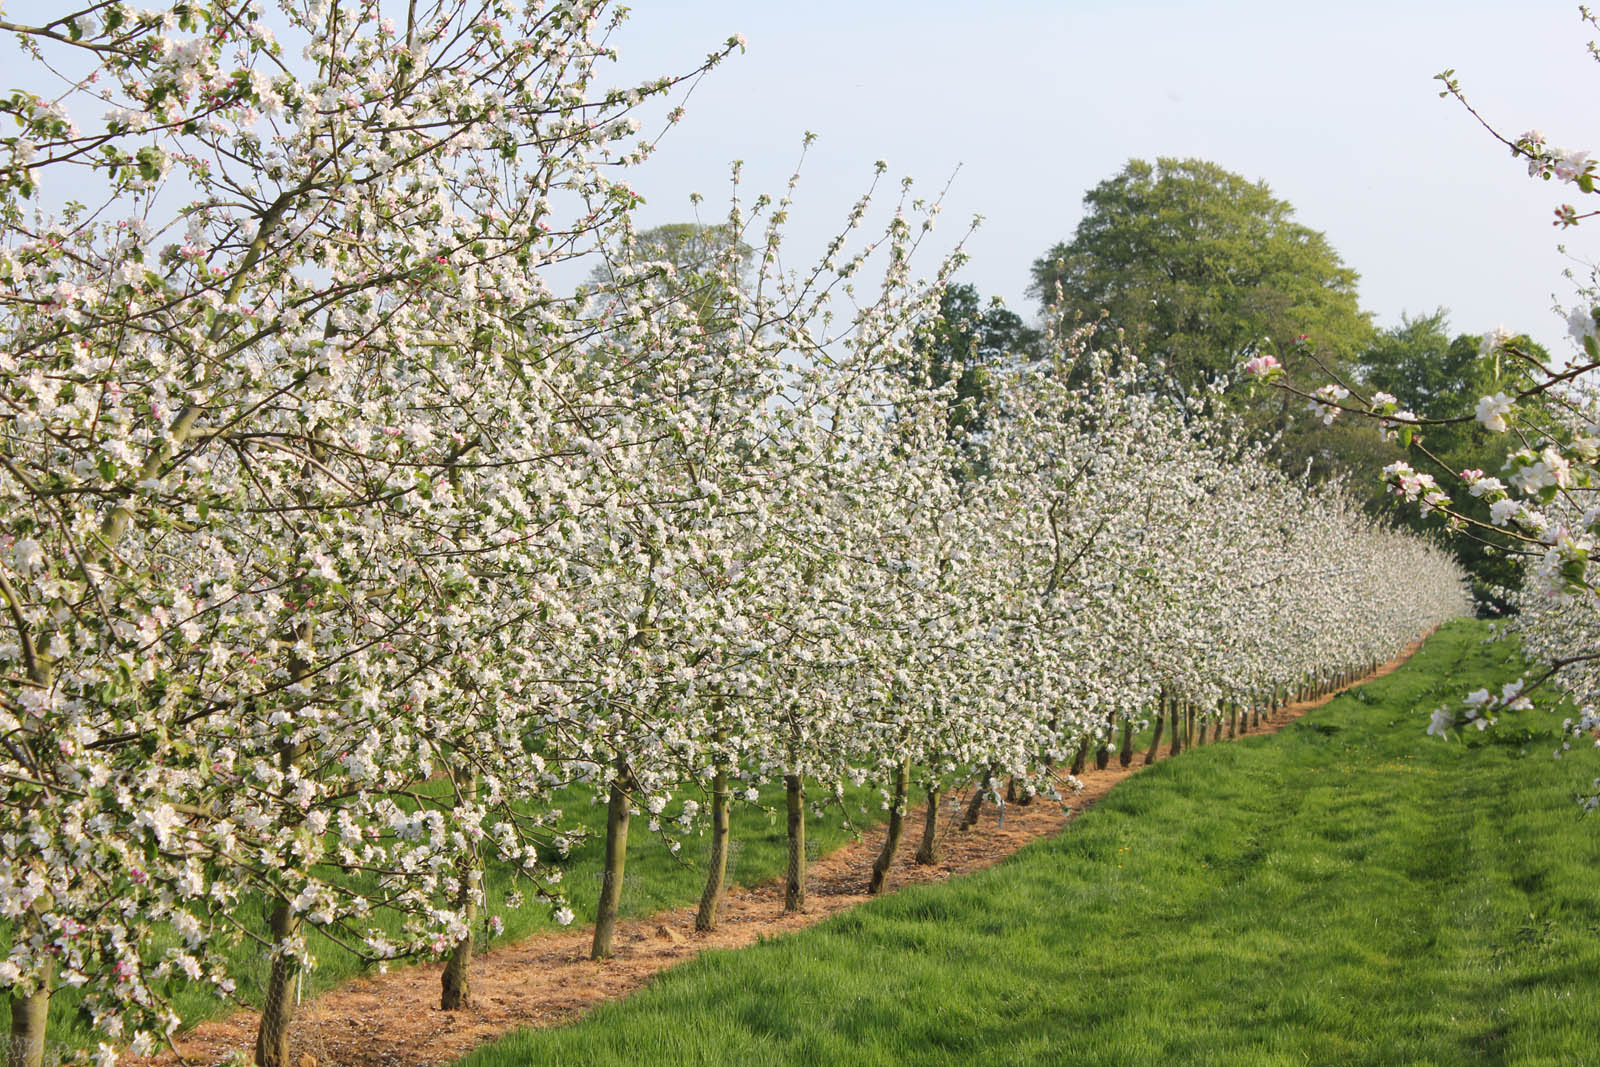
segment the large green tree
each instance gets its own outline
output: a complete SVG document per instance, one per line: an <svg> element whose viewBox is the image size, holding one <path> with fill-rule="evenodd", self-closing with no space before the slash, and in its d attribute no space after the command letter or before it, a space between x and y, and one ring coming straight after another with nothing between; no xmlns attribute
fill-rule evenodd
<svg viewBox="0 0 1600 1067"><path fill-rule="evenodd" d="M1361 378L1371 388L1393 394L1412 410L1429 418L1440 418L1455 414L1463 404L1488 390L1493 369L1485 366L1480 353L1480 338L1475 335L1460 335L1452 339L1448 330L1448 312L1441 307L1431 314L1414 318L1403 314L1399 325L1379 332L1357 361Z"/></svg>
<svg viewBox="0 0 1600 1067"><path fill-rule="evenodd" d="M1357 273L1345 266L1324 235L1294 221L1292 205L1273 196L1269 188L1203 160L1162 158L1153 163L1136 159L1085 194L1085 213L1071 241L1057 244L1033 263L1031 293L1042 301L1047 315L1092 322L1104 313L1108 325L1123 331L1127 345L1145 357L1159 357L1168 388L1185 394L1260 350L1283 356L1294 339L1305 334L1320 358L1341 364L1361 351L1372 330L1356 300Z"/></svg>

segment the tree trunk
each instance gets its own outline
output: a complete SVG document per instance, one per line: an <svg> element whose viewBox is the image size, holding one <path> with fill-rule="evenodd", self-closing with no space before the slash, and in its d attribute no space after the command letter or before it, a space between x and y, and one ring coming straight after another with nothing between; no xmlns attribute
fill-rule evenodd
<svg viewBox="0 0 1600 1067"><path fill-rule="evenodd" d="M1156 759L1165 726L1165 710L1159 699L1153 726L1153 734L1150 746L1145 755L1143 766L1150 766Z"/></svg>
<svg viewBox="0 0 1600 1067"><path fill-rule="evenodd" d="M1184 748L1183 728L1181 702L1175 697L1169 697L1168 704L1171 734L1168 754L1169 758L1181 754Z"/></svg>
<svg viewBox="0 0 1600 1067"><path fill-rule="evenodd" d="M1119 753L1119 764L1123 769L1131 765L1133 757L1133 737L1131 721L1131 715L1125 712L1122 716L1121 727L1121 737Z"/></svg>
<svg viewBox="0 0 1600 1067"><path fill-rule="evenodd" d="M1097 770L1104 770L1109 766L1111 751L1111 740L1114 735L1115 725L1115 712L1107 714L1105 727L1106 732L1096 750L1095 757L1095 765Z"/></svg>
<svg viewBox="0 0 1600 1067"><path fill-rule="evenodd" d="M793 774L785 776L787 807L787 823L788 857L785 884L785 912L797 912L804 910L806 902L806 829L805 800L801 775Z"/></svg>
<svg viewBox="0 0 1600 1067"><path fill-rule="evenodd" d="M465 1009L471 1006L470 969L474 945L473 932L478 914L478 904L482 883L481 862L474 848L465 856L460 874L461 882L458 892L457 904L462 912L467 933L465 937L455 946L441 976L441 1010L448 1011ZM470 804L476 802L477 792L476 774L469 774L464 783L462 800Z"/></svg>
<svg viewBox="0 0 1600 1067"><path fill-rule="evenodd" d="M931 865L940 862L942 855L942 848L939 832L940 809L942 796L941 791L935 786L930 785L927 790L927 806L922 838L919 848L915 856L915 862L921 865Z"/></svg>
<svg viewBox="0 0 1600 1067"><path fill-rule="evenodd" d="M255 1052L255 1063L261 1067L289 1067L289 1037L295 1003L293 991L301 970L301 961L279 947L299 935L302 923L287 901L281 901L274 906L270 921L272 941L277 953L272 960L259 1023ZM283 745L280 749L280 765L285 772L293 766L294 758L291 746ZM291 660L291 671L297 679L309 672L309 664L297 657ZM309 643L310 621L300 627L301 638Z"/></svg>
<svg viewBox="0 0 1600 1067"><path fill-rule="evenodd" d="M729 823L730 789L727 773L719 768L714 774L712 796L712 831L711 850L706 882L696 917L695 928L699 931L713 931L716 927L719 910L726 891L726 872L730 827Z"/></svg>
<svg viewBox="0 0 1600 1067"><path fill-rule="evenodd" d="M260 1067L290 1067L289 1039L294 1007L294 985L300 971L299 960L286 952L279 952L272 960L268 983L263 1004L255 1049L255 1063ZM297 935L301 926L300 918L294 915L288 902L280 902L273 908L270 923L273 942L276 947Z"/></svg>
<svg viewBox="0 0 1600 1067"><path fill-rule="evenodd" d="M991 764L970 801L959 828L964 831L975 826L979 818L984 797L992 788L995 766Z"/></svg>
<svg viewBox="0 0 1600 1067"><path fill-rule="evenodd" d="M41 988L30 996L11 996L11 1028L6 1059L6 1067L43 1067L46 1047L47 1022L54 963L47 963L41 978Z"/></svg>
<svg viewBox="0 0 1600 1067"><path fill-rule="evenodd" d="M1085 737L1081 742L1075 754L1074 759L1069 770L1069 774L1075 777L1083 774L1086 766L1090 744L1089 738Z"/></svg>
<svg viewBox="0 0 1600 1067"><path fill-rule="evenodd" d="M631 798L631 776L622 759L618 756L618 775L610 786L603 875L590 958L597 960L608 958L612 951L612 941L617 919L625 866Z"/></svg>
<svg viewBox="0 0 1600 1067"><path fill-rule="evenodd" d="M876 895L885 888L887 876L903 832L904 810L909 786L910 762L909 757L902 761L896 772L888 826L884 846L874 864L868 887L868 893Z"/></svg>
<svg viewBox="0 0 1600 1067"><path fill-rule="evenodd" d="M1240 710L1237 704L1230 705L1228 719L1228 740L1236 739L1238 735L1238 723L1240 715Z"/></svg>

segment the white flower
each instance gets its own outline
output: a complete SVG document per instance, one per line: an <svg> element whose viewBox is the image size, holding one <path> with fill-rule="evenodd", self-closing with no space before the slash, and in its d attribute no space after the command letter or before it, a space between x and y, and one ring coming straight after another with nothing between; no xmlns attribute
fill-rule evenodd
<svg viewBox="0 0 1600 1067"><path fill-rule="evenodd" d="M153 832L158 844L164 847L168 844L174 830L180 823L180 817L171 804L161 803L154 808L139 813L135 818L135 824L148 828Z"/></svg>
<svg viewBox="0 0 1600 1067"><path fill-rule="evenodd" d="M1498 393L1491 396L1484 396L1478 400L1476 408L1476 420L1492 432L1501 433L1507 431L1507 424L1504 416L1510 412L1514 402L1511 397L1503 393Z"/></svg>
<svg viewBox="0 0 1600 1067"><path fill-rule="evenodd" d="M1492 502L1490 510L1491 522L1495 525L1503 526L1520 514L1523 505L1509 498Z"/></svg>
<svg viewBox="0 0 1600 1067"><path fill-rule="evenodd" d="M1518 679L1504 684L1500 698L1501 703L1507 710L1529 710L1532 706L1531 701L1525 696L1521 696L1525 683L1525 679Z"/></svg>
<svg viewBox="0 0 1600 1067"><path fill-rule="evenodd" d="M30 538L25 538L17 541L13 546L12 552L17 567L25 576L44 566L44 556L41 545L37 541Z"/></svg>
<svg viewBox="0 0 1600 1067"><path fill-rule="evenodd" d="M1562 154L1553 165L1553 172L1555 177L1564 181L1574 181L1588 171L1592 165L1592 161L1588 156L1587 150L1577 150Z"/></svg>
<svg viewBox="0 0 1600 1067"><path fill-rule="evenodd" d="M1307 404L1307 408L1326 425L1331 425L1342 409L1337 405L1349 395L1349 391L1340 386L1330 383L1319 388L1313 394L1314 399Z"/></svg>
<svg viewBox="0 0 1600 1067"><path fill-rule="evenodd" d="M1491 492L1502 491L1507 487L1499 478L1492 477L1482 477L1471 481L1468 492L1475 497L1481 497Z"/></svg>
<svg viewBox="0 0 1600 1067"><path fill-rule="evenodd" d="M1578 308L1569 313L1568 318L1569 334L1574 342L1581 347L1584 343L1585 339L1596 335L1595 308Z"/></svg>
<svg viewBox="0 0 1600 1067"><path fill-rule="evenodd" d="M1454 725L1455 719L1454 713L1446 706L1440 706L1431 713L1430 722L1426 732L1430 736L1446 736L1450 728Z"/></svg>
<svg viewBox="0 0 1600 1067"><path fill-rule="evenodd" d="M574 912L568 907L564 905L555 911L553 918L558 925L565 926L570 925L574 920Z"/></svg>

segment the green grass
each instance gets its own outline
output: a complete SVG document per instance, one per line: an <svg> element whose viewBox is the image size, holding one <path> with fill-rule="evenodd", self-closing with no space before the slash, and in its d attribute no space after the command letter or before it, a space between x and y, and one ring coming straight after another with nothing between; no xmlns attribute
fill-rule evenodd
<svg viewBox="0 0 1600 1067"><path fill-rule="evenodd" d="M1482 644L1483 625L1463 620L1444 629L1402 670L1338 698L1275 736L1205 747L1137 775L1056 839L1035 844L996 868L938 886L909 889L798 934L736 952L710 952L567 1029L521 1032L462 1061L469 1067L517 1064L1014 1064L1600 1064L1600 823L1579 818L1572 797L1595 773L1578 758L1557 762L1553 715L1535 711L1513 743L1426 739L1422 730L1432 706L1519 673L1513 649Z"/></svg>

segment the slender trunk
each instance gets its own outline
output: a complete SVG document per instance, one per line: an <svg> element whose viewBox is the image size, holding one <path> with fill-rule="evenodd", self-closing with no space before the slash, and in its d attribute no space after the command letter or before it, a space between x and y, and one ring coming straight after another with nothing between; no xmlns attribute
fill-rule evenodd
<svg viewBox="0 0 1600 1067"><path fill-rule="evenodd" d="M1095 754L1095 765L1097 770L1104 770L1109 766L1111 751L1111 743L1115 728L1115 712L1110 712L1107 716L1105 724L1105 734L1101 739Z"/></svg>
<svg viewBox="0 0 1600 1067"><path fill-rule="evenodd" d="M610 786L603 875L590 958L597 960L608 958L611 954L625 867L631 796L631 775L619 755L618 760L618 774Z"/></svg>
<svg viewBox="0 0 1600 1067"><path fill-rule="evenodd" d="M297 958L285 951L279 951L272 960L268 983L263 1004L255 1049L255 1063L260 1067L290 1067L289 1039L294 1007L294 985L300 971L300 964ZM271 935L276 947L298 935L302 922L293 912L288 902L280 902L275 906L270 919Z"/></svg>
<svg viewBox="0 0 1600 1067"><path fill-rule="evenodd" d="M1007 804L1017 804L1019 800L1016 777L1008 778L1006 794L1005 799Z"/></svg>
<svg viewBox="0 0 1600 1067"><path fill-rule="evenodd" d="M11 1027L6 1062L7 1067L43 1067L46 1044L47 1020L53 975L53 963L47 963L40 980L40 989L29 996L11 996Z"/></svg>
<svg viewBox="0 0 1600 1067"><path fill-rule="evenodd" d="M476 923L482 882L481 865L476 850L472 849L463 857L457 903L462 914L467 934L454 948L441 976L441 1010L448 1011L465 1009L471 1006L470 968L473 951L473 931ZM465 781L461 801L468 804L476 803L477 789L476 774L469 773Z"/></svg>
<svg viewBox="0 0 1600 1067"><path fill-rule="evenodd" d="M796 774L786 775L788 859L785 886L785 912L798 912L804 910L806 902L806 840L805 801L802 776Z"/></svg>
<svg viewBox="0 0 1600 1067"><path fill-rule="evenodd" d="M978 821L984 797L991 790L995 771L995 765L991 764L970 801L960 825L960 830L967 830L973 827Z"/></svg>
<svg viewBox="0 0 1600 1067"><path fill-rule="evenodd" d="M716 928L719 909L726 892L726 870L729 840L730 787L727 773L719 768L714 774L712 796L712 829L711 852L706 882L696 918L695 927L699 931L710 931Z"/></svg>
<svg viewBox="0 0 1600 1067"><path fill-rule="evenodd" d="M914 861L921 865L931 865L940 862L942 855L942 845L939 832L940 812L942 793L936 786L930 785L927 789L927 806L921 842Z"/></svg>
<svg viewBox="0 0 1600 1067"><path fill-rule="evenodd" d="M1225 701L1219 699L1216 711L1213 717L1213 727L1211 740L1213 744L1221 739L1222 735L1224 713L1226 706Z"/></svg>
<svg viewBox="0 0 1600 1067"><path fill-rule="evenodd" d="M900 763L896 773L888 827L883 848L874 864L868 887L868 893L876 895L885 888L887 875L900 842L903 830L904 810L909 786L910 762L909 757Z"/></svg>
<svg viewBox="0 0 1600 1067"><path fill-rule="evenodd" d="M1150 766L1156 759L1165 725L1164 706L1159 699L1154 720L1152 741L1144 757L1144 766Z"/></svg>
<svg viewBox="0 0 1600 1067"><path fill-rule="evenodd" d="M272 959L257 1035L254 1060L259 1067L288 1067L290 1029L295 1005L294 988L302 968L300 960L282 948L286 942L298 937L303 923L286 900L275 905L270 918L271 937L276 953ZM288 772L294 765L294 753L291 745L281 744L279 756L281 770ZM302 679L309 671L309 664L298 656L291 660L292 676ZM309 620L299 628L299 637L309 643L311 633Z"/></svg>
<svg viewBox="0 0 1600 1067"><path fill-rule="evenodd" d="M1131 715L1125 712L1122 716L1121 725L1121 737L1119 753L1119 764L1123 769L1131 765L1134 753L1133 748L1133 737L1131 721Z"/></svg>
<svg viewBox="0 0 1600 1067"><path fill-rule="evenodd" d="M1081 742L1075 754L1074 759L1069 770L1070 774L1075 777L1083 774L1086 766L1090 744L1089 738L1085 737Z"/></svg>
<svg viewBox="0 0 1600 1067"><path fill-rule="evenodd" d="M1238 734L1238 722L1240 714L1240 710L1238 704L1232 704L1229 709L1227 738L1231 740L1237 738Z"/></svg>
<svg viewBox="0 0 1600 1067"><path fill-rule="evenodd" d="M1181 754L1184 748L1181 702L1175 696L1168 699L1168 704L1171 734L1168 754L1169 758Z"/></svg>

